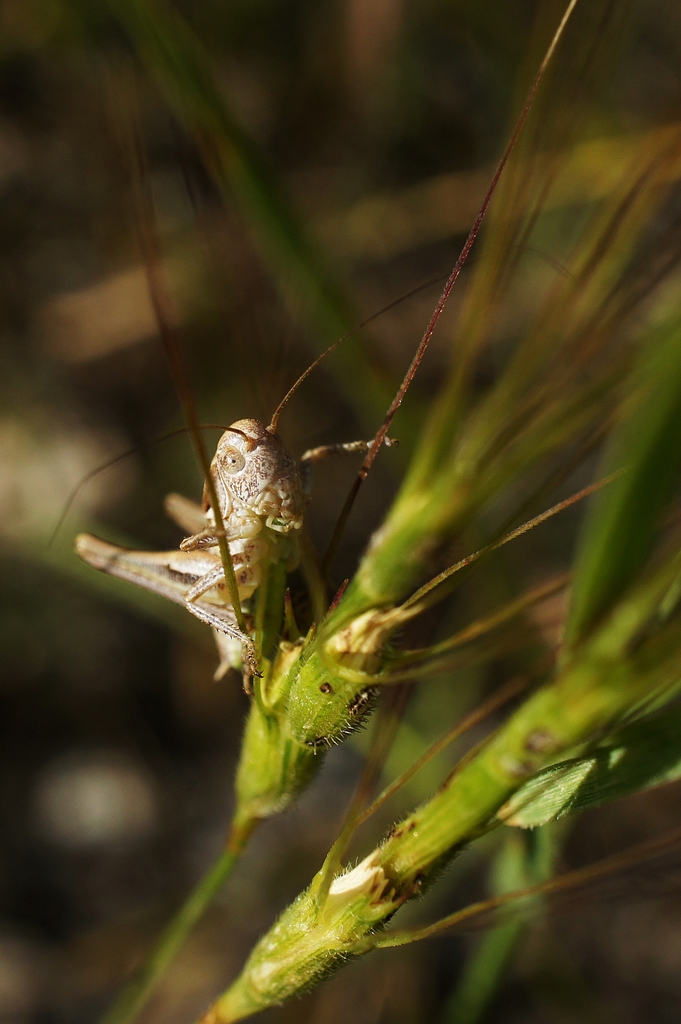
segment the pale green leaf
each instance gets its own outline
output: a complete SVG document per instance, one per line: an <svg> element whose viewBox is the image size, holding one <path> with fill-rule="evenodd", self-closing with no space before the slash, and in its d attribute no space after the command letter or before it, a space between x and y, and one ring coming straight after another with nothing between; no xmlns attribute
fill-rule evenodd
<svg viewBox="0 0 681 1024"><path fill-rule="evenodd" d="M517 791L498 813L504 823L525 828L533 828L565 815L574 813L681 778L681 708L676 706L653 718L636 722L620 730L585 757L569 759L544 769Z"/></svg>
<svg viewBox="0 0 681 1024"><path fill-rule="evenodd" d="M681 324L675 321L648 340L644 359L632 378L632 388L642 396L633 414L625 420L611 439L605 459L605 475L622 469L622 475L593 499L577 556L571 606L566 635L568 644L578 642L621 595L624 588L629 585L649 554L658 532L660 512L677 485L681 460Z"/></svg>

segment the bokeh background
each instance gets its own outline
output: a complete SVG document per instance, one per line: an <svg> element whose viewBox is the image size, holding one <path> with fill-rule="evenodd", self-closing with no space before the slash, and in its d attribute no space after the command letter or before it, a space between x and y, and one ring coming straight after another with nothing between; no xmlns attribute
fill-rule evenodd
<svg viewBox="0 0 681 1024"><path fill-rule="evenodd" d="M162 499L171 489L198 498L202 484L186 436L155 443L183 423L157 331L138 242L129 126L140 135L174 312L202 421L227 424L247 414L267 418L297 374L333 338L424 282L447 274L463 240L559 4L521 0L248 0L170 4L191 27L194 41L271 192L274 213L311 241L313 280L288 255L264 203L216 175L209 147L191 130L119 16L146 4L5 0L0 5L0 829L0 1022L96 1021L186 892L219 852L232 804L231 785L247 701L235 676L214 684L215 657L208 632L179 610L82 567L71 550L74 534L84 528L114 541L156 549L177 545L180 533L162 515ZM525 929L483 1019L498 1022L676 1022L681 1014L681 899L670 883L629 885L606 900L591 892ZM337 829L361 766L362 736L332 751L321 774L296 808L263 826L143 1017L149 1022L189 1022L237 971L251 944L315 872ZM435 282L375 319L301 389L281 420L284 440L296 455L314 445L368 436L380 420L381 396L399 381L438 294ZM620 2L619 28L603 54L599 89L585 96L580 112L585 140L606 140L601 157L681 119L681 10L675 0ZM460 971L480 937L472 935L371 955L301 1002L269 1013L271 1022L464 1022L450 1008ZM412 429L448 364L458 300L455 295L396 429L401 451L383 454L357 505L332 573L336 587L349 574L404 471ZM679 821L679 784L588 813L564 831L560 865L581 864ZM405 765L510 667L497 661L483 670L421 684L413 695L387 773ZM490 592L512 591L569 561L580 512L571 512L499 558L448 615L483 607ZM356 467L351 460L320 467L309 518L313 537L323 547ZM438 914L486 891L485 846L448 874L415 915ZM552 272L540 255L527 261L511 318L526 315L538 277ZM414 781L404 796L406 807L436 786L453 754ZM68 496L85 474L130 448L135 452L85 484L52 538ZM592 197L586 179L566 201L563 219ZM551 638L561 617L557 603L535 625ZM480 389L494 377L493 364L480 370ZM389 822L387 818L364 834L365 845ZM594 29L586 10L576 32Z"/></svg>

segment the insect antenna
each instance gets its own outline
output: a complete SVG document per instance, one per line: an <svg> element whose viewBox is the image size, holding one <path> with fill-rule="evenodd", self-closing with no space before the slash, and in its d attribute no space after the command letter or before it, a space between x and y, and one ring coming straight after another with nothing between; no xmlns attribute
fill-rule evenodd
<svg viewBox="0 0 681 1024"><path fill-rule="evenodd" d="M298 378L290 388L275 410L268 428L268 432L275 433L281 413L299 387L322 361L336 349L341 343L378 318L408 299L445 279L446 275L438 274L421 283L380 308L349 330L334 342L314 360Z"/></svg>
<svg viewBox="0 0 681 1024"><path fill-rule="evenodd" d="M52 547L72 507L82 488L104 471L109 469L142 450L148 449L179 436L190 432L190 428L185 426L158 436L145 443L137 445L103 462L84 475L72 489L67 497L58 519L47 543L47 549ZM229 428L221 424L199 424L199 430L215 429L223 431L235 428Z"/></svg>
<svg viewBox="0 0 681 1024"><path fill-rule="evenodd" d="M381 307L340 337L315 359L293 384L275 410L269 428L270 432L275 433L281 413L299 387L318 365L344 341L372 322L409 299L432 286L448 279L448 274L440 273L428 279ZM572 274L559 260L537 248L527 245L509 247L537 257L545 262L558 273L565 277L572 278ZM468 260L469 266L478 260Z"/></svg>
<svg viewBox="0 0 681 1024"><path fill-rule="evenodd" d="M276 432L279 417L284 408L297 389L319 364L337 347L345 340L387 312L421 292L444 280L446 274L438 274L422 282L377 310L340 337L319 356L314 361L295 382L278 405L268 429L272 433ZM67 497L59 517L47 543L48 548L52 547L69 513L81 490L101 473L139 452L165 442L185 433L191 433L191 427L185 426L162 434L142 444L137 445L103 462L81 477ZM248 442L252 440L245 432L236 427L217 423L199 423L199 430L213 429L237 433ZM544 257L544 253L536 252L537 256Z"/></svg>
<svg viewBox="0 0 681 1024"><path fill-rule="evenodd" d="M313 362L293 384L277 407L268 428L270 432L275 434L280 414L298 388L317 366L345 340L372 322L417 294L446 279L446 275L441 273L424 281L378 309L339 338L318 357ZM185 426L160 435L142 444L137 445L103 462L88 472L76 483L67 497L58 519L47 543L48 549L52 547L69 513L81 490L101 473L139 452L165 442L183 434L191 432L191 427ZM566 276L571 276L569 271L557 260L539 250L525 245L524 251L543 259L558 272ZM213 429L237 433L248 442L252 440L245 432L233 426L215 423L198 423L200 430ZM475 261L469 259L469 265Z"/></svg>

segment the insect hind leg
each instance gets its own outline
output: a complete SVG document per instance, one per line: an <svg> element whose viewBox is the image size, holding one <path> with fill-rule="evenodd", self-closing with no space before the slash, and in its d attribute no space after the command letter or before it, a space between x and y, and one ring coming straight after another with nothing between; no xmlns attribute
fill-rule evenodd
<svg viewBox="0 0 681 1024"><path fill-rule="evenodd" d="M233 609L225 607L209 606L198 599L225 580L223 566L217 566L199 579L185 594L185 606L190 613L215 629L238 641L241 645L244 671L244 688L250 693L250 679L254 676L262 676L258 669L254 640L239 629Z"/></svg>
<svg viewBox="0 0 681 1024"><path fill-rule="evenodd" d="M225 578L224 570L222 565L218 565L201 577L187 592L185 596L185 603L190 605L214 587L224 582Z"/></svg>
<svg viewBox="0 0 681 1024"><path fill-rule="evenodd" d="M164 509L169 518L188 534L193 535L202 533L206 526L206 518L201 506L181 495L174 493L169 493L164 500Z"/></svg>

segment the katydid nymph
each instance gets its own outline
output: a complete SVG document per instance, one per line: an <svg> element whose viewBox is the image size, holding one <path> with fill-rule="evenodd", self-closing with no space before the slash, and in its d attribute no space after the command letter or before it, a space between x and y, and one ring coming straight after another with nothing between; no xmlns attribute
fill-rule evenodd
<svg viewBox="0 0 681 1024"><path fill-rule="evenodd" d="M291 388L267 425L256 419L240 419L224 430L210 466L242 607L252 624L250 601L266 575L273 570L281 580L300 563L298 536L310 490L313 462L335 455L367 450L371 443L362 441L319 447L305 451L298 465L276 432L281 410L302 381L320 360L316 360ZM252 636L240 629L230 601L218 547L218 529L205 485L201 506L177 494L168 495L164 508L172 520L189 534L175 550L156 552L137 551L115 546L89 534L80 534L74 542L78 556L95 568L138 585L184 606L188 611L213 628L220 661L214 677L220 680L231 668L242 670L245 690L250 691L252 677L259 674L258 655ZM283 619L283 589L279 587L279 626ZM384 443L390 446L396 442L387 438Z"/></svg>

